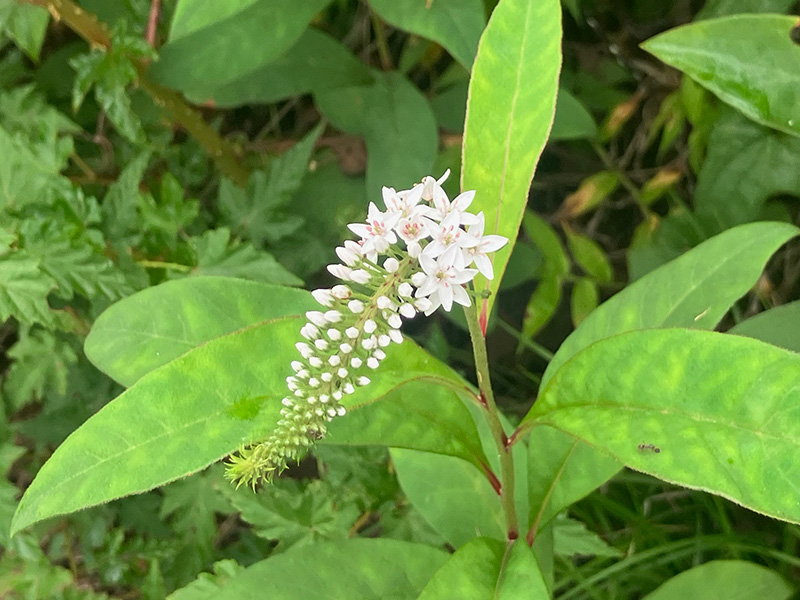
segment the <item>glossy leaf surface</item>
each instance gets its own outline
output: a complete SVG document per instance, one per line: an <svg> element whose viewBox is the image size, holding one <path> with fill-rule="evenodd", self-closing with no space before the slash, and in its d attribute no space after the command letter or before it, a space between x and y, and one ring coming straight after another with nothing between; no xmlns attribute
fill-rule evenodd
<svg viewBox="0 0 800 600"><path fill-rule="evenodd" d="M201 469L247 443L265 438L276 424L285 392L285 378L291 371L289 364L303 319L288 316L220 337L196 348L141 378L136 384L93 416L64 442L43 467L21 501L14 522L15 531L46 517L67 513L124 496L145 491ZM408 341L387 350L387 357L370 385L347 397L347 405L351 410L387 395L405 382L420 380L463 388L464 384L454 372ZM449 429L467 431L469 426L463 424ZM432 439L411 431L416 440ZM464 440L462 448L474 447L471 440ZM384 441L391 443L389 433L381 432ZM453 396L449 401L462 402ZM435 452L436 448L422 447Z"/></svg>
<svg viewBox="0 0 800 600"><path fill-rule="evenodd" d="M728 333L750 337L796 352L800 352L800 300L765 311L739 323L728 331Z"/></svg>
<svg viewBox="0 0 800 600"><path fill-rule="evenodd" d="M763 566L742 560L719 560L709 562L685 571L670 579L653 592L645 596L643 600L685 600L686 598L701 597L707 600L749 600L757 598L764 600L786 600L792 596L792 587L777 573Z"/></svg>
<svg viewBox="0 0 800 600"><path fill-rule="evenodd" d="M410 0L399 2L395 0L370 0L369 4L384 20L393 26L435 41L443 47L467 69L471 68L478 46L478 42L485 25L484 6L480 0L437 0L431 3L424 0Z"/></svg>
<svg viewBox="0 0 800 600"><path fill-rule="evenodd" d="M170 31L169 42L160 49L160 57L150 70L151 76L160 83L182 90L191 90L194 95L199 93L198 82L202 82L212 90L226 83L234 82L252 74L276 59L296 42L312 19L331 0L308 0L298 4L295 0L235 0L231 2L206 2L202 0L182 0L176 8Z"/></svg>
<svg viewBox="0 0 800 600"><path fill-rule="evenodd" d="M483 538L476 538L457 551L433 577L419 596L419 600L442 600L456 598L463 600L485 600L489 598L497 600L515 600L521 598L533 600L545 600L550 597L545 583L533 552L522 539L508 545L498 540Z"/></svg>
<svg viewBox="0 0 800 600"><path fill-rule="evenodd" d="M723 100L757 122L794 135L800 135L800 108L797 102L797 90L800 86L800 47L791 41L790 32L797 24L796 17L777 15L759 15L749 14L702 21L670 30L643 43L644 48L665 62L682 71Z"/></svg>
<svg viewBox="0 0 800 600"><path fill-rule="evenodd" d="M305 600L316 597L334 600L383 600L387 598L394 600L414 600L430 578L447 559L448 553L430 546L386 539L353 539L339 544L318 544L296 549L259 562L247 568L215 593L214 600L260 600L264 598L279 598L283 600Z"/></svg>
<svg viewBox="0 0 800 600"><path fill-rule="evenodd" d="M97 367L123 385L130 386L145 374L207 341L259 322L318 309L319 305L307 291L224 277L194 277L170 282L146 289L111 306L95 321L84 347L87 356Z"/></svg>
<svg viewBox="0 0 800 600"><path fill-rule="evenodd" d="M349 85L368 84L372 78L366 66L361 62L342 44L327 34L310 27L300 37L291 48L267 64L238 78L214 88L201 80L193 82L192 86L184 90L188 98L199 103L211 103L217 107L232 107L247 104L266 104L307 93L314 93Z"/></svg>
<svg viewBox="0 0 800 600"><path fill-rule="evenodd" d="M463 146L462 169L462 190L476 190L476 197L470 208L473 212L484 211L486 218L486 233L504 235L510 243L493 256L495 277L490 283L480 276L475 281L476 290L488 289L493 293L486 302L487 314L491 313L491 307L513 247L524 211L532 178L549 133L554 114L561 59L561 9L558 0L500 0L481 39L470 82Z"/></svg>
<svg viewBox="0 0 800 600"><path fill-rule="evenodd" d="M800 448L800 386L800 355L750 338L680 328L630 332L597 342L570 359L547 384L526 420L555 426L611 454L627 466L677 484L718 494L763 514L793 522L800 521L796 476L796 457Z"/></svg>
<svg viewBox="0 0 800 600"><path fill-rule="evenodd" d="M735 300L744 295L756 282L769 258L780 246L800 232L797 228L790 224L765 222L740 226L716 236L632 284L603 304L583 321L580 327L564 342L547 368L542 383L542 389L566 361L581 349L600 339L626 331L659 327L690 327L700 329L710 329L716 326Z"/></svg>

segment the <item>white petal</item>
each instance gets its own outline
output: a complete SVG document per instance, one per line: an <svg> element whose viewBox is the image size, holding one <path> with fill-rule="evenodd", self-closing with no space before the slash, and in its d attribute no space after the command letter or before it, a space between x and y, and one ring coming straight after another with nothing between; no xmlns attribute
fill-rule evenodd
<svg viewBox="0 0 800 600"><path fill-rule="evenodd" d="M481 274L489 280L493 279L493 266L491 260L484 254L474 254L474 261L476 266Z"/></svg>
<svg viewBox="0 0 800 600"><path fill-rule="evenodd" d="M463 306L467 307L471 305L471 300L469 295L463 287L459 285L452 288L455 302Z"/></svg>
<svg viewBox="0 0 800 600"><path fill-rule="evenodd" d="M449 312L451 310L453 302L453 286L441 286L438 290L438 295L441 302L442 306L445 310Z"/></svg>
<svg viewBox="0 0 800 600"><path fill-rule="evenodd" d="M508 243L508 239L503 236L490 234L480 238L480 249L485 253L493 252L503 247Z"/></svg>

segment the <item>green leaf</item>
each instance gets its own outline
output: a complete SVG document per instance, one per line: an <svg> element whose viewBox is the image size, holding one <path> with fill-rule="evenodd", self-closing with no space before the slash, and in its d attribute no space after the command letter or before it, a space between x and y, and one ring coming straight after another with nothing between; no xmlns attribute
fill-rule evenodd
<svg viewBox="0 0 800 600"><path fill-rule="evenodd" d="M230 507L216 487L213 475L209 473L199 473L193 476L175 482L164 488L160 516L168 519L173 530L180 541L180 548L176 561L180 581L191 579L198 571L204 570L214 555L214 541L217 535L216 513L230 513ZM216 480L223 480L220 476Z"/></svg>
<svg viewBox="0 0 800 600"><path fill-rule="evenodd" d="M559 87L555 114L549 141L556 141L582 139L592 139L597 137L597 126L592 115L584 105L572 94L563 88Z"/></svg>
<svg viewBox="0 0 800 600"><path fill-rule="evenodd" d="M77 356L72 346L44 329L20 328L18 341L7 351L7 356L14 361L3 378L2 387L3 396L8 400L8 408L14 413L28 403L35 400L43 400L48 393L65 394L69 367L77 362Z"/></svg>
<svg viewBox="0 0 800 600"><path fill-rule="evenodd" d="M478 432L468 410L453 390L438 386L432 386L426 382L411 382L394 391L389 401L369 404L351 413L348 419L338 419L331 422L328 434L321 443L353 446L378 445L396 448L437 448L440 453L452 456L461 457L479 467L483 453Z"/></svg>
<svg viewBox="0 0 800 600"><path fill-rule="evenodd" d="M797 23L796 17L775 15L739 15L697 22L668 31L645 42L642 47L670 65L684 72L721 99L757 122L793 135L800 135L800 114L797 109L796 91L800 85L800 48L791 41L790 32Z"/></svg>
<svg viewBox="0 0 800 600"><path fill-rule="evenodd" d="M570 271L570 261L558 235L554 228L534 212L528 211L523 218L522 226L525 233L542 251L549 269L556 274L564 275Z"/></svg>
<svg viewBox="0 0 800 600"><path fill-rule="evenodd" d="M611 454L631 468L677 484L718 494L763 514L794 522L800 521L794 464L800 443L796 424L800 409L800 355L748 338L695 330L667 329L629 332L600 341L574 355L545 386L526 421L547 424L559 428Z"/></svg>
<svg viewBox="0 0 800 600"><path fill-rule="evenodd" d="M799 231L792 226L779 223L756 223L738 227L717 236L630 285L590 314L561 346L545 372L540 389L544 389L565 363L582 349L604 338L628 331L661 327L676 327L713 328L729 309L730 305L755 284L766 262L775 250ZM537 456L550 455L542 471L531 475L531 518L545 523L553 516L609 479L619 468L612 459L581 441L537 425L531 432L529 442L533 452L538 449Z"/></svg>
<svg viewBox="0 0 800 600"><path fill-rule="evenodd" d="M177 590L168 596L168 600L214 600L220 589L244 571L244 567L240 566L235 560L229 559L214 562L213 569L213 574L207 573L200 573L195 580L186 586Z"/></svg>
<svg viewBox="0 0 800 600"><path fill-rule="evenodd" d="M192 270L192 275L236 277L264 283L287 286L301 286L303 281L286 269L268 252L257 249L249 243L241 243L231 239L230 230L223 227L213 230L208 230L202 236L189 240L196 257L196 265ZM182 272L170 272L171 277L179 277Z"/></svg>
<svg viewBox="0 0 800 600"><path fill-rule="evenodd" d="M150 75L158 82L180 90L192 91L195 95L204 89L216 89L250 76L282 55L298 40L314 16L328 4L331 0L309 0L299 4L293 0L239 0L223 3L208 3L201 0L183 0L176 8L170 31L169 42L160 49L160 59L150 68Z"/></svg>
<svg viewBox="0 0 800 600"><path fill-rule="evenodd" d="M197 103L207 103L219 107L233 107L248 104L266 104L308 93L315 93L344 86L368 84L372 78L366 66L353 55L351 51L334 38L316 29L308 28L292 47L272 61L260 67L222 85L214 85L202 80L196 80L185 88L186 96Z"/></svg>
<svg viewBox="0 0 800 600"><path fill-rule="evenodd" d="M632 284L596 309L561 346L545 372L542 382L542 390L564 363L580 350L601 339L627 331L660 327L689 327L701 329L713 328L736 300L745 294L756 282L770 256L782 245L800 232L797 228L789 224L764 222L739 226L714 237Z"/></svg>
<svg viewBox="0 0 800 600"><path fill-rule="evenodd" d="M750 337L796 352L800 352L800 337L798 333L800 329L800 301L797 301L768 310L739 323L728 331L728 333Z"/></svg>
<svg viewBox="0 0 800 600"><path fill-rule="evenodd" d="M478 42L485 25L484 6L482 0L437 0L433 2L381 0L370 0L369 5L387 22L393 26L435 41L443 47L468 70L472 67L478 47Z"/></svg>
<svg viewBox="0 0 800 600"><path fill-rule="evenodd" d="M323 543L295 549L251 565L214 595L214 600L260 600L264 598L279 598L283 600L306 600L311 597L322 597L333 600L386 600L415 600L426 582L447 559L447 553L429 546L385 539L353 539L343 543Z"/></svg>
<svg viewBox="0 0 800 600"><path fill-rule="evenodd" d="M570 227L565 227L568 246L576 262L586 274L592 277L602 283L607 283L611 281L613 276L613 270L607 255L600 245L590 238L574 231Z"/></svg>
<svg viewBox="0 0 800 600"><path fill-rule="evenodd" d="M293 479L280 479L255 494L248 488L234 488L230 486L223 487L223 492L239 512L242 519L253 526L256 535L278 543L272 552L281 552L295 546L307 546L325 541L344 541L348 536L350 526L360 515L355 505L340 507L323 480L313 480L305 486Z"/></svg>
<svg viewBox="0 0 800 600"><path fill-rule="evenodd" d="M400 73L383 73L374 71L375 83L370 86L353 86L317 93L315 97L318 107L334 126L349 133L362 136L365 140L368 154L367 171L367 198L379 199L382 185L406 189L430 172L434 161L438 144L438 137L434 115L426 98Z"/></svg>
<svg viewBox="0 0 800 600"><path fill-rule="evenodd" d="M535 535L559 513L575 502L581 499L615 475L622 468L618 461L558 429L542 425L535 425L528 439L528 484L530 503L530 518L531 528Z"/></svg>
<svg viewBox="0 0 800 600"><path fill-rule="evenodd" d="M665 582L657 590L645 596L643 600L681 600L699 596L707 600L750 600L756 598L766 600L788 600L792 597L793 589L780 574L761 565L741 560L719 560L706 563L683 572Z"/></svg>
<svg viewBox="0 0 800 600"><path fill-rule="evenodd" d="M571 297L571 314L573 323L576 327L599 305L599 291L597 285L593 280L584 277L577 280L573 285Z"/></svg>
<svg viewBox="0 0 800 600"><path fill-rule="evenodd" d="M318 308L318 303L305 291L223 277L197 277L165 283L146 289L113 305L97 318L86 340L84 349L87 356L99 369L125 386L131 386L144 375L208 341L254 324Z"/></svg>
<svg viewBox="0 0 800 600"><path fill-rule="evenodd" d="M764 205L770 197L783 193L796 195L800 185L800 171L796 168L800 157L800 139L759 125L728 108L721 116L711 132L707 157L699 174L695 196L696 209L701 214L709 214L721 229L758 219L762 213Z"/></svg>
<svg viewBox="0 0 800 600"><path fill-rule="evenodd" d="M544 276L531 296L525 308L522 327L521 340L530 340L552 319L561 301L563 280L561 276L545 271ZM519 347L520 351L524 344L521 341Z"/></svg>
<svg viewBox="0 0 800 600"><path fill-rule="evenodd" d="M505 538L505 524L500 500L485 476L475 466L460 458L413 450L392 448L391 454L401 487L416 509L420 511L427 522L455 548L459 548L477 536L485 536L500 540Z"/></svg>
<svg viewBox="0 0 800 600"><path fill-rule="evenodd" d="M33 61L38 61L49 21L49 13L44 7L18 3L13 0L0 0L0 31L4 31Z"/></svg>
<svg viewBox="0 0 800 600"><path fill-rule="evenodd" d="M476 538L457 551L433 577L419 596L419 600L442 600L456 598L460 600L484 600L491 598L498 600L514 600L522 598L534 600L547 600L550 595L532 550L527 545L523 539L510 544L487 538Z"/></svg>
<svg viewBox="0 0 800 600"><path fill-rule="evenodd" d="M13 252L0 257L0 323L12 316L23 323L40 323L51 326L55 324L55 317L48 304L47 296L56 283L40 269L40 262L34 258L27 258Z"/></svg>
<svg viewBox="0 0 800 600"><path fill-rule="evenodd" d="M588 530L585 524L565 516L561 516L555 520L553 531L555 553L571 558L576 556L621 557L623 553L610 546L597 534Z"/></svg>
<svg viewBox="0 0 800 600"><path fill-rule="evenodd" d="M133 61L145 59L151 60L155 57L155 53L146 41L138 36L127 34L126 23L123 19L116 24L111 34L111 44L108 49L92 49L89 53L71 58L70 65L77 71L73 89L73 109L77 112L89 90L93 87L95 99L121 134L134 144L143 145L147 140L138 114L133 111L130 96L127 87L137 79L139 74L137 66Z"/></svg>
<svg viewBox="0 0 800 600"><path fill-rule="evenodd" d="M477 190L471 210L485 212L487 226L486 233L504 235L510 242L493 257L495 277L490 283L479 275L475 284L476 289L486 288L493 293L485 302L486 313L489 314L517 236L535 169L549 133L554 114L561 58L561 8L558 0L500 0L481 39L471 78L463 145L462 190Z"/></svg>
<svg viewBox="0 0 800 600"><path fill-rule="evenodd" d="M302 320L288 317L269 321L208 342L142 377L136 384L89 419L60 446L41 470L21 501L13 524L17 531L34 522L132 494L139 493L195 472L246 444L266 438L275 427L286 391L285 376L290 372L289 365ZM406 382L421 380L462 389L464 385L457 375L410 342L387 349L387 357L370 385L357 390L345 403L350 412L384 397ZM168 348L176 341L168 339ZM439 448L423 448L435 452Z"/></svg>
<svg viewBox="0 0 800 600"><path fill-rule="evenodd" d="M303 178L308 171L308 166L317 140L324 126L320 125L307 134L302 140L282 155L269 161L269 174L256 170L250 177L246 190L241 189L228 179L223 180L220 189L219 200L220 210L226 223L230 225L235 233L252 241L259 246L267 242L272 244L296 232L303 224L302 218L287 213L286 208L299 188Z"/></svg>
<svg viewBox="0 0 800 600"><path fill-rule="evenodd" d="M752 13L785 13L796 4L796 0L707 0L696 16L695 20L726 16L735 14Z"/></svg>

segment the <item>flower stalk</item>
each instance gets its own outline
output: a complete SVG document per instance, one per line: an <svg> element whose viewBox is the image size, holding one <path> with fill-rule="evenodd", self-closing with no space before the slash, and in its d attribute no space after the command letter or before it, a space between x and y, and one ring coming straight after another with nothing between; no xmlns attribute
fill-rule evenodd
<svg viewBox="0 0 800 600"><path fill-rule="evenodd" d="M471 339L478 383L480 394L480 405L484 409L486 420L497 448L501 467L501 479L498 493L501 499L506 521L507 537L510 542L519 537L515 498L515 477L512 450L507 444L508 440L501 423L492 388L484 332L481 326L478 306L476 304L464 309Z"/></svg>
<svg viewBox="0 0 800 600"><path fill-rule="evenodd" d="M508 239L495 235L483 235L484 215L466 212L475 195L473 191L465 192L450 201L441 185L450 172L438 180L428 177L408 190L382 189L384 211L370 203L366 222L347 226L361 239L345 241L335 252L343 263L328 265L328 272L343 282L328 289L317 289L311 293L324 309L305 313L308 321L299 332L305 340L295 344L301 359L290 362L294 374L286 378L288 394L282 401L281 419L267 439L244 446L229 462L228 475L235 483L255 486L261 481L268 481L288 467L289 462L299 460L305 452L327 433L329 420L347 414L345 397L371 382L365 374L377 369L386 355L384 348L404 340L400 330L403 319L413 319L419 311L428 316L440 308L449 312L456 303L468 308L474 304L466 287L479 272L490 279L493 275L491 262L487 255L506 244ZM479 379L488 385L488 373L484 347ZM488 395L491 418L498 420L490 386ZM494 488L500 491L500 481L492 474ZM506 485L513 489L513 481L505 477ZM491 428L500 427L490 419ZM515 521L508 526L516 531Z"/></svg>

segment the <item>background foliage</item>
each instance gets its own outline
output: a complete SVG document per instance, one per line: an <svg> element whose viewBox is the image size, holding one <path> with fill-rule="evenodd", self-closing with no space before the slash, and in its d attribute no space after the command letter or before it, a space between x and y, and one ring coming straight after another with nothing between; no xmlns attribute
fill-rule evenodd
<svg viewBox="0 0 800 600"><path fill-rule="evenodd" d="M153 307L144 303L128 323L98 315L112 303L160 283L175 286L170 310L181 311L181 284L203 274L233 276L249 323L292 313L258 303L261 284L306 287L327 281L323 266L335 259L333 249L383 185L408 186L424 173L454 169L446 189L457 191L462 139L480 152L482 131L463 132L470 69L494 2L490 0L392 0L245 0L228 3L147 0L58 2L59 21L36 1L0 0L0 388L4 410L0 416L0 596L14 598L234 598L246 578L299 572L310 551L324 565L317 586L334 585L341 560L353 565L366 551L358 538L383 537L375 561L409 555L409 576L392 582L366 570L357 577L376 594L423 585L448 556L439 549L418 557L408 541L459 551L453 557L499 570L497 543L487 537L473 542L475 522L488 537L501 528L497 496L475 466L483 455L460 402L437 415L426 414L412 389L405 401L420 419L445 419L461 432L448 456L424 454L424 442L391 451L365 444L370 432L339 431L349 445L323 445L296 469L256 496L225 484L218 465L150 492L37 524L9 539L8 531L20 497L56 446L126 386L185 350L241 327L225 310L199 317L200 326L147 365L132 349L103 345L115 331L146 332ZM523 221L489 325L493 375L502 409L515 424L523 420L539 387L551 379L556 367L600 335L628 331L597 304L617 294L615 309L626 308L632 283L718 233L730 236L706 253L707 273L691 258L677 264L649 302L652 328L692 320L696 328L720 327L797 351L799 246L790 241L761 269L774 251L796 233L790 228L731 230L760 219L797 223L800 152L796 99L800 69L787 34L785 55L754 52L746 36L791 28L796 2L782 0L647 1L563 0L564 60L553 132L543 152L525 214L502 218ZM557 551L551 581L525 583L551 586L557 598L677 598L702 585L763 598L786 598L798 580L800 530L706 493L679 488L618 466L616 457L647 471L647 449L607 447L615 459L592 452L557 430L542 426L519 455L522 512L534 517ZM461 318L443 315L408 328L419 344L466 376L472 365ZM735 269L746 273L728 293L716 295L707 313L692 312L707 297L676 301L659 313L658 297ZM549 498L526 497L573 455L582 456L585 473ZM692 48L710 38L730 71L748 72L751 87L787 101L766 106L758 94L743 94L714 58ZM226 350L215 341L175 362L175 371L201 372ZM668 333L660 343L683 355L704 332ZM549 408L549 396L534 410L568 430L583 424ZM634 333L603 341L610 372L624 359L613 346ZM423 597L453 593L444 570ZM413 378L414 350L397 365L397 378ZM286 361L266 343L252 363ZM212 446L191 468L202 468L225 453ZM513 111L497 112L520 139L538 132L514 129ZM752 21L711 19L740 13L772 13ZM518 50L531 61L548 49L535 45ZM279 558L242 577L243 569L268 556ZM244 400L254 393L245 382L230 382ZM344 557L325 544L353 540ZM286 303L310 302L305 293L288 291ZM584 335L556 349L584 320ZM530 554L521 542L514 559L524 565ZM796 361L795 355L775 349L775 361ZM642 375L659 379L659 364L651 364ZM466 186L492 185L490 172ZM276 323L288 341L295 324ZM506 102L501 84L490 102ZM197 404L206 405L200 376ZM429 493L431 481L442 482L440 493ZM778 448L787 462L793 449Z"/></svg>

